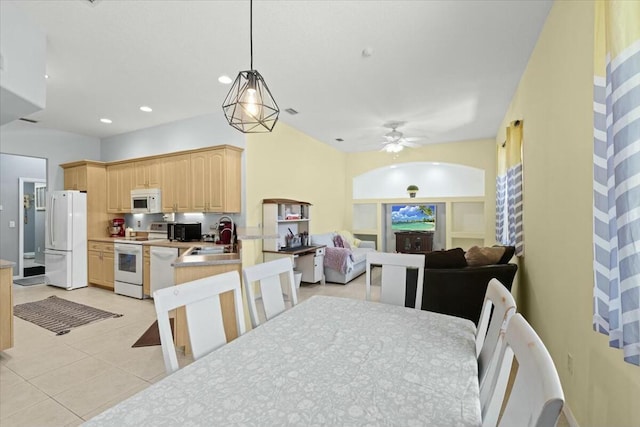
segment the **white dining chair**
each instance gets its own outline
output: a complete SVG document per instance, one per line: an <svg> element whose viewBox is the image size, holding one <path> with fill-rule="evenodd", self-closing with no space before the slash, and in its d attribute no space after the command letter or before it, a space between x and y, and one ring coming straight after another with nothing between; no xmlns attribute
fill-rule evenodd
<svg viewBox="0 0 640 427"><path fill-rule="evenodd" d="M499 378L493 378L494 382L503 383L503 387L493 387L493 395L489 401L490 409L483 417L483 427L506 426L521 426L554 427L560 415L564 402L564 395L558 374L550 354L537 334L521 314L517 313L511 317L507 326L505 335L498 354L499 359L516 359L518 367L511 391L508 397L501 418L500 411L505 396L507 380L501 382ZM501 371L500 375L504 375L508 377L510 373Z"/></svg>
<svg viewBox="0 0 640 427"><path fill-rule="evenodd" d="M380 302L395 305L405 306L406 284L407 268L416 268L418 272L416 287L416 295L413 307L420 310L422 300L425 254L419 254L390 253L378 252L370 252L366 254L366 299L371 301L371 270L372 266L382 266Z"/></svg>
<svg viewBox="0 0 640 427"><path fill-rule="evenodd" d="M483 411L487 409L487 402L492 393L491 387L494 386L492 379L502 371L511 372L511 358L498 363L498 352L509 320L516 310L516 303L511 293L501 282L494 278L488 284L476 332L476 353L478 357L478 377L480 389L480 403Z"/></svg>
<svg viewBox="0 0 640 427"><path fill-rule="evenodd" d="M293 265L290 257L286 257L247 267L243 269L244 283L245 291L248 299L251 322L254 328L260 325L260 321L256 304L256 300L257 296L255 292L254 282L259 282L260 295L264 309L266 320L271 319L286 310L285 299L283 294L281 278L286 275L288 282L288 290L292 307L297 304L297 295L293 270Z"/></svg>
<svg viewBox="0 0 640 427"><path fill-rule="evenodd" d="M179 369L175 347L169 320L169 312L180 307L185 308L187 326L193 357L197 359L226 344L227 340L224 328L220 299L220 294L233 290L236 323L239 335L244 334L245 328L240 277L238 271L233 271L212 276L161 289L154 292L154 301L157 317L162 349L166 370L168 374Z"/></svg>

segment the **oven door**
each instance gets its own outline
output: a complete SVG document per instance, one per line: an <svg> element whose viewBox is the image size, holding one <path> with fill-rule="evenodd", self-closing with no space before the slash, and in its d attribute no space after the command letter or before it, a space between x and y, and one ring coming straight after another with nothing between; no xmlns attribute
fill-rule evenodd
<svg viewBox="0 0 640 427"><path fill-rule="evenodd" d="M143 273L142 266L142 260L143 256L142 245L128 244L122 244L116 243L114 246L115 263L114 268L115 268L114 275L115 281L124 282L142 286L142 277Z"/></svg>

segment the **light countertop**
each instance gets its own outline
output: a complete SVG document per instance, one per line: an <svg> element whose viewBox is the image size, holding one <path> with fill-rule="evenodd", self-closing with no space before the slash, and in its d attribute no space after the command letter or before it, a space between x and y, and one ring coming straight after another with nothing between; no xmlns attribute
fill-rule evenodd
<svg viewBox="0 0 640 427"><path fill-rule="evenodd" d="M8 261L6 260L0 259L0 269L9 268L13 268L13 267L15 264L15 262Z"/></svg>

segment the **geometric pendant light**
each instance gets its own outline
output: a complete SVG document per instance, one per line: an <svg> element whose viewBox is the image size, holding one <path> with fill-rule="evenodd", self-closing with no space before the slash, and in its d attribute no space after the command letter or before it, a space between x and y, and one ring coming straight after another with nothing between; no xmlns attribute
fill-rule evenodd
<svg viewBox="0 0 640 427"><path fill-rule="evenodd" d="M250 35L251 69L239 73L233 84L222 105L225 116L230 125L244 133L252 133L271 132L278 119L279 109L263 78L258 71L253 69L252 15L252 0L250 0Z"/></svg>

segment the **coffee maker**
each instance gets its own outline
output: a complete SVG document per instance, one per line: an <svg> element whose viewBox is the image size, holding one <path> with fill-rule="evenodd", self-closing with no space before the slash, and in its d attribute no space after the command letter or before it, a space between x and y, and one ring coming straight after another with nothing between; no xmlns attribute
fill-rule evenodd
<svg viewBox="0 0 640 427"><path fill-rule="evenodd" d="M125 235L125 219L123 218L113 218L113 219L109 221L109 232L112 238L113 237L124 237Z"/></svg>

